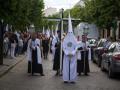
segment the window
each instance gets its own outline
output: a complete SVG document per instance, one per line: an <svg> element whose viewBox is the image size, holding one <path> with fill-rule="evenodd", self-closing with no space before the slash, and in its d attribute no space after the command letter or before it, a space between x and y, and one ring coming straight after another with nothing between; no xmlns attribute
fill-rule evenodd
<svg viewBox="0 0 120 90"><path fill-rule="evenodd" d="M116 46L115 52L120 52L120 44L118 42Z"/></svg>
<svg viewBox="0 0 120 90"><path fill-rule="evenodd" d="M103 47L104 43L106 40L105 39L101 39L98 43L98 47Z"/></svg>
<svg viewBox="0 0 120 90"><path fill-rule="evenodd" d="M116 48L116 44L114 43L112 44L111 44L108 50L108 52L114 52L115 48Z"/></svg>

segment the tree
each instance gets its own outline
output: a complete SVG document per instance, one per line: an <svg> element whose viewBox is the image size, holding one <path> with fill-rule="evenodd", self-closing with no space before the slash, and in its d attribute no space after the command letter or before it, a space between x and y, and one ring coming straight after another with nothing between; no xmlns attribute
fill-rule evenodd
<svg viewBox="0 0 120 90"><path fill-rule="evenodd" d="M35 24L36 28L38 28L42 27L41 25L43 24L41 24L43 13L44 5L43 0L0 0L0 19L4 19L5 22L12 25L14 29L23 30L27 27L26 26L30 25L31 23L34 24Z"/></svg>
<svg viewBox="0 0 120 90"><path fill-rule="evenodd" d="M71 16L75 18L79 18L83 21L86 21L90 23L95 23L98 27L102 28L106 28L108 29L114 24L112 24L115 18L116 17L120 18L120 8L119 10L120 6L120 0L83 0L84 4L85 5L80 5L74 6L71 10L71 14L72 14Z"/></svg>

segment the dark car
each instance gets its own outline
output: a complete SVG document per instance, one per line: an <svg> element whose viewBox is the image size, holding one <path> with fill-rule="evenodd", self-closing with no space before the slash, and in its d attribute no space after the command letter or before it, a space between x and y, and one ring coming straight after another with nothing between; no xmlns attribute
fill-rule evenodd
<svg viewBox="0 0 120 90"><path fill-rule="evenodd" d="M96 47L95 49L94 47L93 53L94 51L93 55L94 59L93 58L93 62L97 63L97 64L100 68L101 65L102 55L104 52L104 44L106 41L106 39L100 39L97 44Z"/></svg>
<svg viewBox="0 0 120 90"><path fill-rule="evenodd" d="M88 39L89 45L91 49L91 59L93 60L94 59L93 55L94 51L93 53L94 48L96 48L96 43L97 43L96 39L90 39L89 40Z"/></svg>
<svg viewBox="0 0 120 90"><path fill-rule="evenodd" d="M113 77L114 75L114 73L120 73L120 43L119 42L116 42L112 43L109 47L107 51L106 49L106 51L102 56L101 70L104 70L102 71L107 70L108 71L108 75L109 77Z"/></svg>

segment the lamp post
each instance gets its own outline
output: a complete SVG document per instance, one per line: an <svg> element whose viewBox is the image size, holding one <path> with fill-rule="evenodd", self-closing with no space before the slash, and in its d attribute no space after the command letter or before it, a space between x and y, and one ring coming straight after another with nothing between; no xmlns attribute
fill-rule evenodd
<svg viewBox="0 0 120 90"><path fill-rule="evenodd" d="M89 32L89 29L88 24L85 24L84 29L83 27L84 32L83 30L83 35L85 35L86 39L84 40L87 40L87 36Z"/></svg>
<svg viewBox="0 0 120 90"><path fill-rule="evenodd" d="M63 15L64 9L62 7L61 12L61 36L60 37L61 41L61 45L59 46L61 46L60 53L60 74L62 74L62 41L63 29Z"/></svg>
<svg viewBox="0 0 120 90"><path fill-rule="evenodd" d="M84 28L82 29L84 30L83 33L82 39L84 39L85 46L84 49L84 74L86 69L85 63L86 59L86 49L87 49L86 45L87 37L89 30L88 24L85 24Z"/></svg>
<svg viewBox="0 0 120 90"><path fill-rule="evenodd" d="M34 24L31 24L29 27L29 31L31 34L35 32L35 28ZM32 72L33 68L32 69L33 64L31 60L31 74L32 76ZM32 43L31 44L32 46Z"/></svg>
<svg viewBox="0 0 120 90"><path fill-rule="evenodd" d="M29 32L33 33L34 31L35 33L35 28L34 24L31 24L29 28Z"/></svg>

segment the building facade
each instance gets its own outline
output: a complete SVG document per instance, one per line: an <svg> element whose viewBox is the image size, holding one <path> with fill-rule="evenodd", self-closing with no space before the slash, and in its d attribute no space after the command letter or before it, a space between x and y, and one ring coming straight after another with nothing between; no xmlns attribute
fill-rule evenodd
<svg viewBox="0 0 120 90"><path fill-rule="evenodd" d="M44 10L44 12L45 16L48 17L50 15L56 14L57 13L57 9L55 8L50 7Z"/></svg>
<svg viewBox="0 0 120 90"><path fill-rule="evenodd" d="M116 40L120 40L120 21L117 21L117 27L118 28L114 29L111 27L109 31L108 29L99 30L100 34L100 38L103 38L112 37Z"/></svg>

